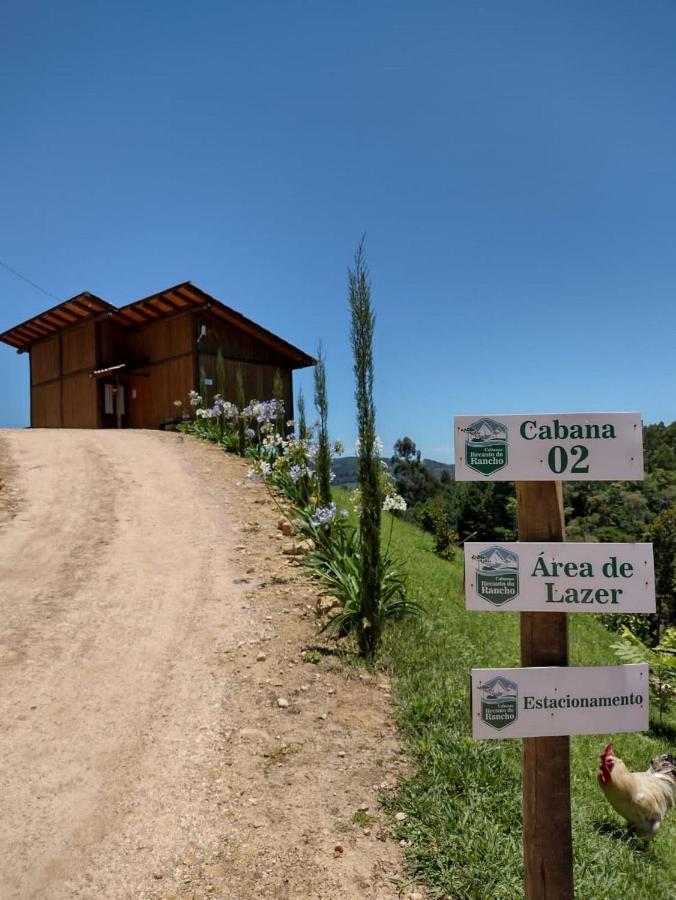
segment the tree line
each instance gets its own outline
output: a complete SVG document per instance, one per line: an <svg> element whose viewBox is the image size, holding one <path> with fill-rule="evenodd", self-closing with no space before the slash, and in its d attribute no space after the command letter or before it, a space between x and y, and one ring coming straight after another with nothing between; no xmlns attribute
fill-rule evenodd
<svg viewBox="0 0 676 900"><path fill-rule="evenodd" d="M643 427L645 477L642 482L564 482L564 498L567 540L590 542L652 542L654 546L656 585L659 613L655 616L607 616L609 627L619 628L626 624L645 641L656 644L663 630L676 624L676 422L666 425L661 422ZM517 540L515 485L508 482L455 482L445 470L439 480L422 461L415 443L409 436L396 441L390 465L398 491L409 505L405 517L434 536L436 553L450 559L465 540Z"/></svg>

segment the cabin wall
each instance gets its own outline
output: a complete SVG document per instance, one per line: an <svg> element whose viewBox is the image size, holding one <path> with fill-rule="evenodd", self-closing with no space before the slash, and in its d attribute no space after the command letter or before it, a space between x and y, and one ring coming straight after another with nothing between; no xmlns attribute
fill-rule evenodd
<svg viewBox="0 0 676 900"><path fill-rule="evenodd" d="M128 353L128 338L126 329L111 318L102 320L98 324L98 350L96 368L103 368L114 365L126 360Z"/></svg>
<svg viewBox="0 0 676 900"><path fill-rule="evenodd" d="M212 314L200 312L195 314L197 336L201 334L203 325L207 331L197 342L197 371L214 383L210 386L201 386L208 403L216 392L233 403L237 400L236 381L238 369L242 374L246 402L253 399L264 400L272 398L275 372L279 371L282 382L286 419L293 418L292 372L287 360L267 345ZM224 380L219 376L217 360L219 349L223 357L225 374Z"/></svg>
<svg viewBox="0 0 676 900"><path fill-rule="evenodd" d="M97 382L86 372L63 377L61 382L62 396L62 426L66 428L97 428Z"/></svg>
<svg viewBox="0 0 676 900"><path fill-rule="evenodd" d="M135 362L144 364L140 373L134 373L126 378L127 389L126 394L129 427L144 428L155 428L176 416L176 409L173 404L177 399L187 404L187 396L194 383L194 362L192 329L193 325L191 313L187 312L148 324L126 335L127 358Z"/></svg>
<svg viewBox="0 0 676 900"><path fill-rule="evenodd" d="M38 428L56 428L61 427L61 381L60 379L31 387L31 427Z"/></svg>
<svg viewBox="0 0 676 900"><path fill-rule="evenodd" d="M60 334L34 345L31 349L31 377L33 386L61 377L61 365L60 361L61 353Z"/></svg>
<svg viewBox="0 0 676 900"><path fill-rule="evenodd" d="M96 364L96 325L92 320L82 325L35 344L31 349L31 426L38 428L68 427L73 428L92 428L97 426L96 385L88 375Z"/></svg>
<svg viewBox="0 0 676 900"><path fill-rule="evenodd" d="M208 403L217 391L233 402L237 401L237 372L242 373L246 401L271 399L276 371L281 376L286 419L293 416L292 372L287 359L265 343L207 310L175 314L132 329L123 327L110 317L87 321L33 345L31 349L31 422L33 427L61 427L80 428L115 427L117 418L103 413L104 383L120 384L125 389L125 410L122 426L154 429L176 417L175 400L187 404L188 391L200 388L200 374L213 384L203 387ZM130 373L123 370L95 379L90 377L93 370L120 364L131 364L135 370ZM223 378L218 370L219 350L223 360Z"/></svg>
<svg viewBox="0 0 676 900"><path fill-rule="evenodd" d="M173 358L183 354L190 354L192 350L192 325L190 312L157 321L128 334L126 342L129 354L134 359L147 361L151 364Z"/></svg>
<svg viewBox="0 0 676 900"><path fill-rule="evenodd" d="M96 323L91 320L79 326L64 332L60 335L62 343L62 375L85 371L89 372L97 365L96 350Z"/></svg>

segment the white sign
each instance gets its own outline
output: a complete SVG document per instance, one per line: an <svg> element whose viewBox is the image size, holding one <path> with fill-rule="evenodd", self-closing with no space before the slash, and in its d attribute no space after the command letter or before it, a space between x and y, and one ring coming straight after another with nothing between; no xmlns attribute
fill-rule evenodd
<svg viewBox="0 0 676 900"><path fill-rule="evenodd" d="M653 546L648 543L556 543L527 542L510 543L483 542L464 544L466 609L548 612L654 613L656 609L654 577Z"/></svg>
<svg viewBox="0 0 676 900"><path fill-rule="evenodd" d="M478 416L459 416L455 418L455 479L459 481L643 480L642 422L639 413L581 413L577 414L549 414Z"/></svg>
<svg viewBox="0 0 676 900"><path fill-rule="evenodd" d="M473 669L471 680L472 706L472 735L478 739L497 739L645 731L649 726L648 664L610 667L547 667L488 669Z"/></svg>

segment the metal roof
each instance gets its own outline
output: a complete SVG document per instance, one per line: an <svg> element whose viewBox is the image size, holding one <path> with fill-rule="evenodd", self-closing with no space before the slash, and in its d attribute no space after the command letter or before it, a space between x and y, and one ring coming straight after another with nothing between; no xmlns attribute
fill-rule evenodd
<svg viewBox="0 0 676 900"><path fill-rule="evenodd" d="M274 349L292 362L294 369L314 365L316 360L296 347L229 307L191 283L187 281L118 308L89 293L79 295L1 334L0 340L23 351L30 349L32 344L73 325L92 317L100 315L108 315L125 327L139 327L178 312L205 309Z"/></svg>

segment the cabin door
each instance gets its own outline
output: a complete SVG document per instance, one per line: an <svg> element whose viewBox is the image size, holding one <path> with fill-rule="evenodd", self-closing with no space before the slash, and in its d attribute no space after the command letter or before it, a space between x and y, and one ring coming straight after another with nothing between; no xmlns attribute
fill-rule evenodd
<svg viewBox="0 0 676 900"><path fill-rule="evenodd" d="M143 428L152 427L152 379L148 375L132 374L127 376L127 426L131 428Z"/></svg>

